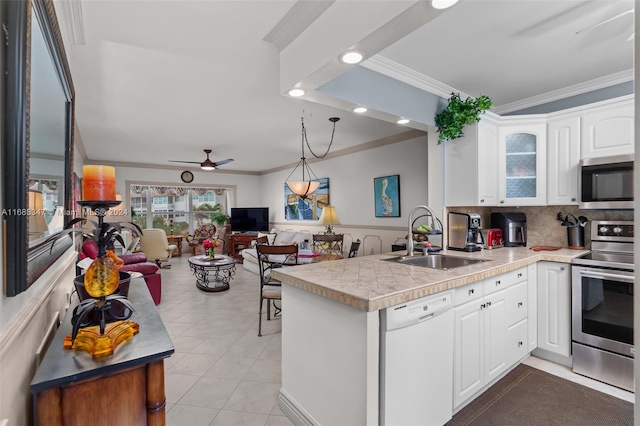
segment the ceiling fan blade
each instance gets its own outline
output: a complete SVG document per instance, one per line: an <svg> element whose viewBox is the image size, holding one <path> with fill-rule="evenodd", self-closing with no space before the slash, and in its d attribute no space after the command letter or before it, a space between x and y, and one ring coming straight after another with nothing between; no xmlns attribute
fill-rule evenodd
<svg viewBox="0 0 640 426"><path fill-rule="evenodd" d="M215 167L232 162L235 160L230 158L228 159L223 160L215 162L214 163Z"/></svg>
<svg viewBox="0 0 640 426"><path fill-rule="evenodd" d="M170 162L182 163L197 164L201 164L201 162L187 161L167 160Z"/></svg>
<svg viewBox="0 0 640 426"><path fill-rule="evenodd" d="M575 33L576 35L588 30L590 30L608 23L628 14L633 13L634 13L634 9L632 8L617 15L600 22L583 29L578 31Z"/></svg>

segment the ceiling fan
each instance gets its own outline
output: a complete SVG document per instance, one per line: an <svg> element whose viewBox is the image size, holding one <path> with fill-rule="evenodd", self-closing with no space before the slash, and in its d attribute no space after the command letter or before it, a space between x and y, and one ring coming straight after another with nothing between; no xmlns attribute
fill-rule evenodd
<svg viewBox="0 0 640 426"><path fill-rule="evenodd" d="M634 8L631 8L619 14L590 26L576 32L575 34L577 35L588 30L590 30L601 26L608 23L616 20L626 15L635 13L634 12ZM627 38L627 41L630 41L634 39L634 33L630 33L632 34Z"/></svg>
<svg viewBox="0 0 640 426"><path fill-rule="evenodd" d="M218 166L232 162L235 160L231 158L215 162L210 160L209 155L212 151L211 149L204 149L207 158L203 162L191 161L183 161L169 160L169 162L185 163L196 164L200 165L201 169L206 170L213 170L219 167Z"/></svg>

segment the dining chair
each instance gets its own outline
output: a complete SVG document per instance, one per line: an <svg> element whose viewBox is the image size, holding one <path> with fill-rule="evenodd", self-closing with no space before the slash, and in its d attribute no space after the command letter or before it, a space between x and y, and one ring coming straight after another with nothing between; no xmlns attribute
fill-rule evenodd
<svg viewBox="0 0 640 426"><path fill-rule="evenodd" d="M271 270L289 265L294 265L298 263L298 246L294 244L274 246L266 244L257 244L256 247L259 268L260 284L260 294L259 325L258 336L262 336L261 329L263 301L267 299L267 320L271 320L271 301L281 300L281 282L271 277ZM276 306L274 301L274 318L282 310Z"/></svg>
<svg viewBox="0 0 640 426"><path fill-rule="evenodd" d="M343 244L344 234L313 234L313 249L323 254L332 255L343 255Z"/></svg>
<svg viewBox="0 0 640 426"><path fill-rule="evenodd" d="M361 243L360 239L356 239L358 240L354 242L352 242L349 252L348 257L351 258L357 257L358 251Z"/></svg>

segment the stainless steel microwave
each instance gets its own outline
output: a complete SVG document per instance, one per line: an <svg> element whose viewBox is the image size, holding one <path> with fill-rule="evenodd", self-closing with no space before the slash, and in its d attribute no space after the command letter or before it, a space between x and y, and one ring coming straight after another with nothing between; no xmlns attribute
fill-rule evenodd
<svg viewBox="0 0 640 426"><path fill-rule="evenodd" d="M633 209L634 205L633 194L633 177L634 155L627 155L586 159L580 160L579 173L579 185L580 195L579 208L600 210L605 209Z"/></svg>

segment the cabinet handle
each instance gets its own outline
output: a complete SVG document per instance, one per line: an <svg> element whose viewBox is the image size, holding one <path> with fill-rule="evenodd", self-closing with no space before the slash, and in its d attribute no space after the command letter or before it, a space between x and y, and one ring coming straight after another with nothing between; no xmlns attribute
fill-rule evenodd
<svg viewBox="0 0 640 426"><path fill-rule="evenodd" d="M518 342L518 347L522 346L523 344L523 342L521 341Z"/></svg>
<svg viewBox="0 0 640 426"><path fill-rule="evenodd" d="M522 273L518 273L517 276L519 278L521 278L523 274Z"/></svg>
<svg viewBox="0 0 640 426"><path fill-rule="evenodd" d="M523 302L519 302L518 305L518 307L522 307L523 306Z"/></svg>
<svg viewBox="0 0 640 426"><path fill-rule="evenodd" d="M486 200L482 199L481 198L480 203L484 203L485 201Z"/></svg>
<svg viewBox="0 0 640 426"><path fill-rule="evenodd" d="M486 304L481 304L481 309L482 309L486 308Z"/></svg>
<svg viewBox="0 0 640 426"><path fill-rule="evenodd" d="M565 270L565 267L560 267L560 270L563 271Z"/></svg>
<svg viewBox="0 0 640 426"><path fill-rule="evenodd" d="M500 203L503 204L506 202L504 200L500 200Z"/></svg>
<svg viewBox="0 0 640 426"><path fill-rule="evenodd" d="M491 306L491 302L487 302L486 304L487 306Z"/></svg>
<svg viewBox="0 0 640 426"><path fill-rule="evenodd" d="M469 296L470 295L474 293L474 289L470 289L468 292Z"/></svg>
<svg viewBox="0 0 640 426"><path fill-rule="evenodd" d="M574 202L576 201L576 198L571 198L571 201Z"/></svg>
<svg viewBox="0 0 640 426"><path fill-rule="evenodd" d="M496 286L497 286L501 284L501 282L502 281L498 280L495 282Z"/></svg>

